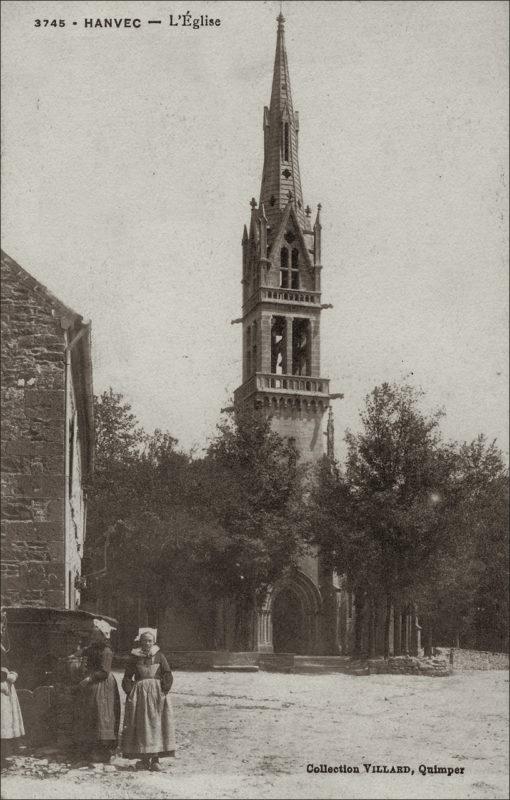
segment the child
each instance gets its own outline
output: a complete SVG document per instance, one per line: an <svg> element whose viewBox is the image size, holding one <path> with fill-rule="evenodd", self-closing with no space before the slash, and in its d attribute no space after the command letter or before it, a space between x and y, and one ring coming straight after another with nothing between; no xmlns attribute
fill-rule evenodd
<svg viewBox="0 0 510 800"><path fill-rule="evenodd" d="M7 627L6 613L2 610L1 615L1 740L1 768L4 769L8 766L7 757L13 754L15 748L16 740L25 735L22 716L16 690L14 684L18 677L17 673L9 669L6 658L8 650Z"/></svg>

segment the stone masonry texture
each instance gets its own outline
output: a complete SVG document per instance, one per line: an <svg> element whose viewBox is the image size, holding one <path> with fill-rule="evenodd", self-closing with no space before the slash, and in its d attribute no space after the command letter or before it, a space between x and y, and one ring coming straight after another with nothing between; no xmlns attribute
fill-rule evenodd
<svg viewBox="0 0 510 800"><path fill-rule="evenodd" d="M2 415L1 435L2 563L2 605L42 605L63 606L65 585L64 554L64 421L65 335L55 309L33 279L21 270L9 257L2 255L1 352L1 393Z"/></svg>

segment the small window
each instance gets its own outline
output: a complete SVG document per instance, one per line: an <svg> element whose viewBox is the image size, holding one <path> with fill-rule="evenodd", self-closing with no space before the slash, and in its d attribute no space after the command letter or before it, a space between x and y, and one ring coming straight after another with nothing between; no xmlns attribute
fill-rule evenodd
<svg viewBox="0 0 510 800"><path fill-rule="evenodd" d="M283 247L281 250L280 267L280 288L289 288L289 254L287 248Z"/></svg>
<svg viewBox="0 0 510 800"><path fill-rule="evenodd" d="M289 126L288 122L285 122L283 128L283 157L284 161L289 161Z"/></svg>
<svg viewBox="0 0 510 800"><path fill-rule="evenodd" d="M291 288L295 289L299 289L299 252L296 248L292 250L291 269Z"/></svg>

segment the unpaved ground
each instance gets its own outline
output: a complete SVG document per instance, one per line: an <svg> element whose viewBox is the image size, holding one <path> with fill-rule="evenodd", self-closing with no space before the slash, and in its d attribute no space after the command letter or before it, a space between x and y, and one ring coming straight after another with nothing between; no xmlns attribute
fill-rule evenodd
<svg viewBox="0 0 510 800"><path fill-rule="evenodd" d="M116 757L114 772L72 769L64 774L39 778L25 774L21 759L2 779L2 797L11 800L35 798L212 798L503 798L508 796L508 672L464 672L448 678L393 676L302 675L175 672L173 697L176 714L178 753L176 759L163 761L164 773L134 773L132 763ZM307 764L359 766L360 774L308 774ZM366 774L363 763L409 766L415 774ZM465 768L464 774L421 776L419 765Z"/></svg>

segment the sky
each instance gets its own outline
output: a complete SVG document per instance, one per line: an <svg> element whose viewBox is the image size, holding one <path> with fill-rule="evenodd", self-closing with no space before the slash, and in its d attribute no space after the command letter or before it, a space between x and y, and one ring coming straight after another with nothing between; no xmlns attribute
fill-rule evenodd
<svg viewBox="0 0 510 800"><path fill-rule="evenodd" d="M241 228L249 221L249 199L259 196L263 154L262 107L269 104L279 2L2 2L2 248L67 304L92 321L94 385L96 394L110 387L125 395L144 428L170 430L184 448L202 452L241 378L241 327L230 322L241 315ZM344 398L333 401L338 457L344 456L343 430L359 430L359 413L366 395L380 382L408 380L425 391L424 409L445 408L444 437L468 441L482 431L508 455L508 67L507 2L434 2L284 2L286 40L294 108L300 112L300 168L305 205L322 203L322 301L334 306L322 313L322 374ZM84 18L141 18L141 28L84 28ZM186 12L221 19L220 25L197 28L168 25ZM64 19L64 27L44 26L44 19ZM147 19L162 19L162 25L147 25Z"/></svg>

